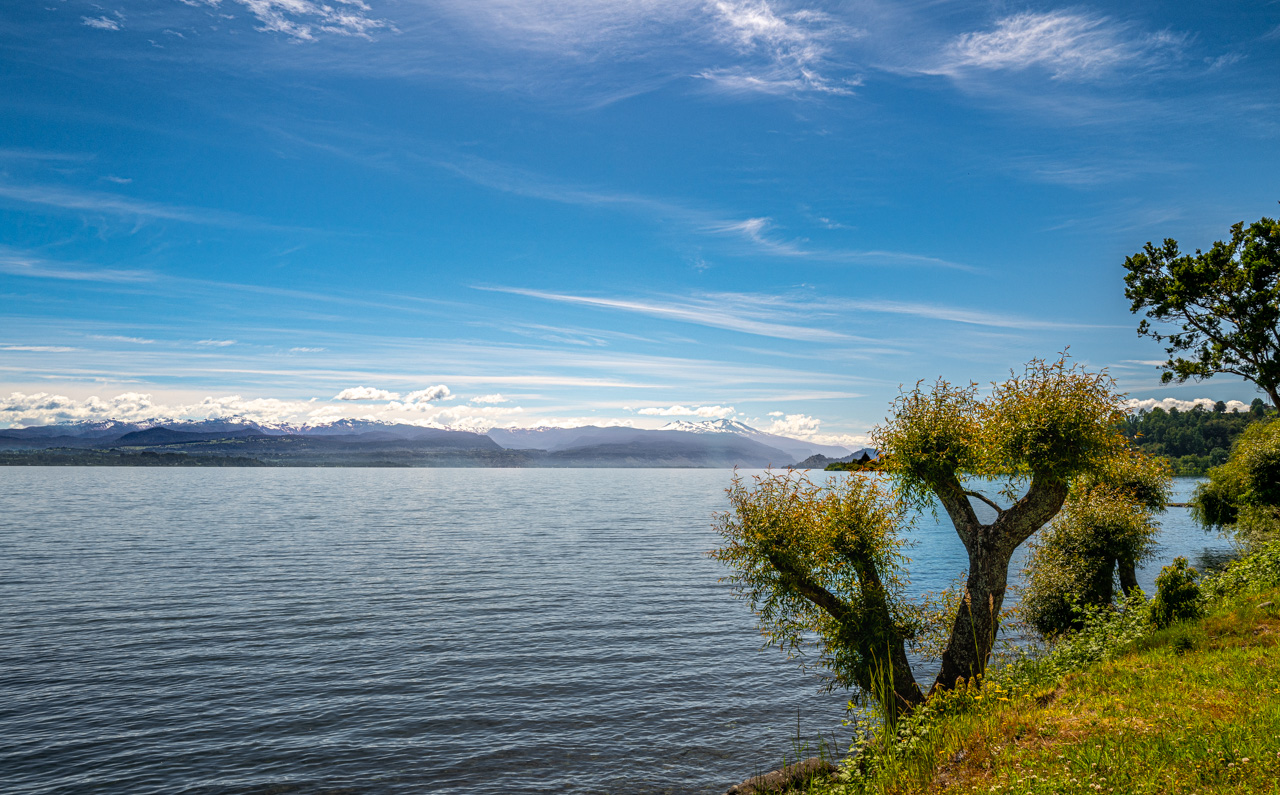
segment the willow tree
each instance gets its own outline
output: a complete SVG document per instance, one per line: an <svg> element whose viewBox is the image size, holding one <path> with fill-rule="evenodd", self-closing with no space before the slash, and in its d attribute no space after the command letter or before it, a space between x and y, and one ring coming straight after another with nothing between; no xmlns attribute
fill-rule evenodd
<svg viewBox="0 0 1280 795"><path fill-rule="evenodd" d="M1041 634L1049 637L1081 626L1082 608L1107 606L1114 602L1117 581L1126 597L1134 595L1138 588L1135 568L1154 551L1158 514L1165 509L1170 493L1171 475L1168 463L1136 452L1116 457L1099 471L1090 471L1073 480L1071 491L1061 511L1043 532L1031 541L1031 550L1023 570L1024 583L1021 589L1021 616Z"/></svg>
<svg viewBox="0 0 1280 795"><path fill-rule="evenodd" d="M1060 512L1074 482L1088 475L1102 477L1118 456L1130 454L1117 424L1123 415L1124 399L1109 376L1068 364L1065 358L1051 363L1037 359L980 398L976 384L958 387L941 380L899 394L889 419L872 433L887 477L855 472L836 485L820 488L793 474L758 477L752 489L738 479L730 490L731 510L717 519L725 545L712 554L728 566L737 592L751 602L768 642L797 654L813 642L834 684L855 685L872 693L892 716L925 700L906 653L921 638L921 608L902 599L903 545L911 516L942 506L969 558L962 597L948 623L940 670L931 687L949 689L958 681L983 674L996 637L1013 552ZM994 519L981 521L974 502L994 510Z"/></svg>

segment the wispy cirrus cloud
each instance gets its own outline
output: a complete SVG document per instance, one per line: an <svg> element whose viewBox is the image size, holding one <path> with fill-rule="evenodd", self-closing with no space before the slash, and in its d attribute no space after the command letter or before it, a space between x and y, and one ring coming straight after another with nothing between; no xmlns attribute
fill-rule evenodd
<svg viewBox="0 0 1280 795"><path fill-rule="evenodd" d="M82 25L101 30L117 31L121 29L121 23L117 20L104 15L97 17L82 17Z"/></svg>
<svg viewBox="0 0 1280 795"><path fill-rule="evenodd" d="M18 202L62 209L138 219L154 219L232 228L276 228L244 216L224 211L164 204L129 198L115 194L42 185L21 185L0 182L0 197Z"/></svg>
<svg viewBox="0 0 1280 795"><path fill-rule="evenodd" d="M1000 313L919 302L820 297L802 298L764 294L714 293L682 298L669 297L629 299L578 295L511 287L475 287L479 289L525 296L539 299L642 314L666 319L769 337L812 342L846 342L855 338L829 327L852 313L900 315L932 320L1003 329L1044 330L1102 328L1096 325ZM803 320L822 320L823 326L802 325L796 321Z"/></svg>
<svg viewBox="0 0 1280 795"><path fill-rule="evenodd" d="M777 338L808 341L841 341L849 339L846 335L826 329L771 321L753 317L750 313L727 311L708 300L679 301L661 300L632 300L585 296L509 287L476 287L479 289L525 296L544 300L638 313L706 326Z"/></svg>
<svg viewBox="0 0 1280 795"><path fill-rule="evenodd" d="M681 223L691 233L734 238L754 252L789 258L803 258L818 262L876 265L891 264L937 267L973 271L972 266L926 255L878 249L847 249L810 246L803 241L782 239L775 231L775 225L771 217L726 218L725 214L680 203L626 192L572 185L548 179L532 173L479 158L469 156L433 159L429 162L473 183L504 192L568 205L614 209L650 218Z"/></svg>
<svg viewBox="0 0 1280 795"><path fill-rule="evenodd" d="M1166 32L1142 33L1127 24L1102 15L1073 11L1025 12L998 19L992 29L959 34L944 48L940 60L930 71L954 76L969 70L998 71L1021 71L1035 68L1048 72L1052 79L1086 79L1125 68L1147 68L1156 64L1180 45L1186 37Z"/></svg>
<svg viewBox="0 0 1280 795"><path fill-rule="evenodd" d="M856 75L833 80L822 72L840 68L831 62L833 40L855 38L865 34L843 24L829 14L812 9L778 10L765 0L714 0L707 6L714 15L719 36L751 61L727 67L703 69L697 76L728 92L756 92L776 95L806 93L849 95L862 80Z"/></svg>
<svg viewBox="0 0 1280 795"><path fill-rule="evenodd" d="M124 283L147 282L155 280L154 274L139 270L97 269L84 268L55 263L22 254L0 250L0 273L8 275L31 278L110 283Z"/></svg>
<svg viewBox="0 0 1280 795"><path fill-rule="evenodd" d="M278 33L298 41L314 41L319 35L328 34L371 39L371 32L382 30L395 30L390 21L372 16L370 6L362 0L332 0L328 2L314 2L310 0L231 0L248 11L258 23L257 31L271 33ZM178 0L188 6L202 5L219 9L223 0Z"/></svg>
<svg viewBox="0 0 1280 795"><path fill-rule="evenodd" d="M777 256L806 259L821 262L877 265L887 263L916 265L968 271L977 271L975 267L939 258L903 252L880 250L836 249L810 246L804 241L781 239L770 231L775 227L770 217L759 217L714 224L706 228L713 234L738 236L748 241L761 250Z"/></svg>
<svg viewBox="0 0 1280 795"><path fill-rule="evenodd" d="M134 344L151 345L157 342L155 339L120 335L99 335L95 334L89 336L93 339L105 341L122 342Z"/></svg>
<svg viewBox="0 0 1280 795"><path fill-rule="evenodd" d="M71 352L78 350L76 347L58 346L35 345L0 345L0 351L21 352L56 353Z"/></svg>

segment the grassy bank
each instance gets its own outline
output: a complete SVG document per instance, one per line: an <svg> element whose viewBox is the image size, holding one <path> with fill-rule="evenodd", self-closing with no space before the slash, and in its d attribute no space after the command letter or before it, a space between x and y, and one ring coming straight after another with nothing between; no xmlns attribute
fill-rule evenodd
<svg viewBox="0 0 1280 795"><path fill-rule="evenodd" d="M1134 600L1123 610L1096 614L1079 634L1060 642L1049 654L1018 658L993 674L984 688L961 689L936 699L888 736L883 729L865 741L860 754L846 761L840 773L809 786L808 792L829 795L878 793L1280 793L1280 545L1203 582L1205 618L1152 630L1145 603Z"/></svg>

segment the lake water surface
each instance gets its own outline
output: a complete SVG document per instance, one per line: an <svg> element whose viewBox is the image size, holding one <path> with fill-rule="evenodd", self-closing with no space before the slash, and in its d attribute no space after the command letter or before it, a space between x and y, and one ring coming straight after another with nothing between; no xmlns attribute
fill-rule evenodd
<svg viewBox="0 0 1280 795"><path fill-rule="evenodd" d="M725 470L268 469L7 468L0 469L0 786L5 793L717 793L744 777L776 766L797 736L833 735L847 746L843 694L824 694L776 649L762 650L749 610L716 581L724 572L703 554L718 544L709 517L725 507ZM943 589L965 564L955 532L929 520L915 531L913 590ZM1182 509L1170 509L1158 561L1139 574L1144 589L1173 555L1223 551L1226 543L1193 527Z"/></svg>

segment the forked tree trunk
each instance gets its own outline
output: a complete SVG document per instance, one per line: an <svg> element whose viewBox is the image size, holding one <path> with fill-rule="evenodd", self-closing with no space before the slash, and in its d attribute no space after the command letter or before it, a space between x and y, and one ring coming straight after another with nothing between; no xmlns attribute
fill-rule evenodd
<svg viewBox="0 0 1280 795"><path fill-rule="evenodd" d="M980 496L963 490L956 478L935 485L935 492L944 505L968 554L969 566L965 597L957 614L934 688L952 689L957 681L984 674L999 626L998 620L1007 588L1009 564L1014 550L1048 522L1062 507L1068 492L1068 484L1060 479L1035 476L1026 495L1007 509L997 509L997 518L989 524L979 523L968 496Z"/></svg>

